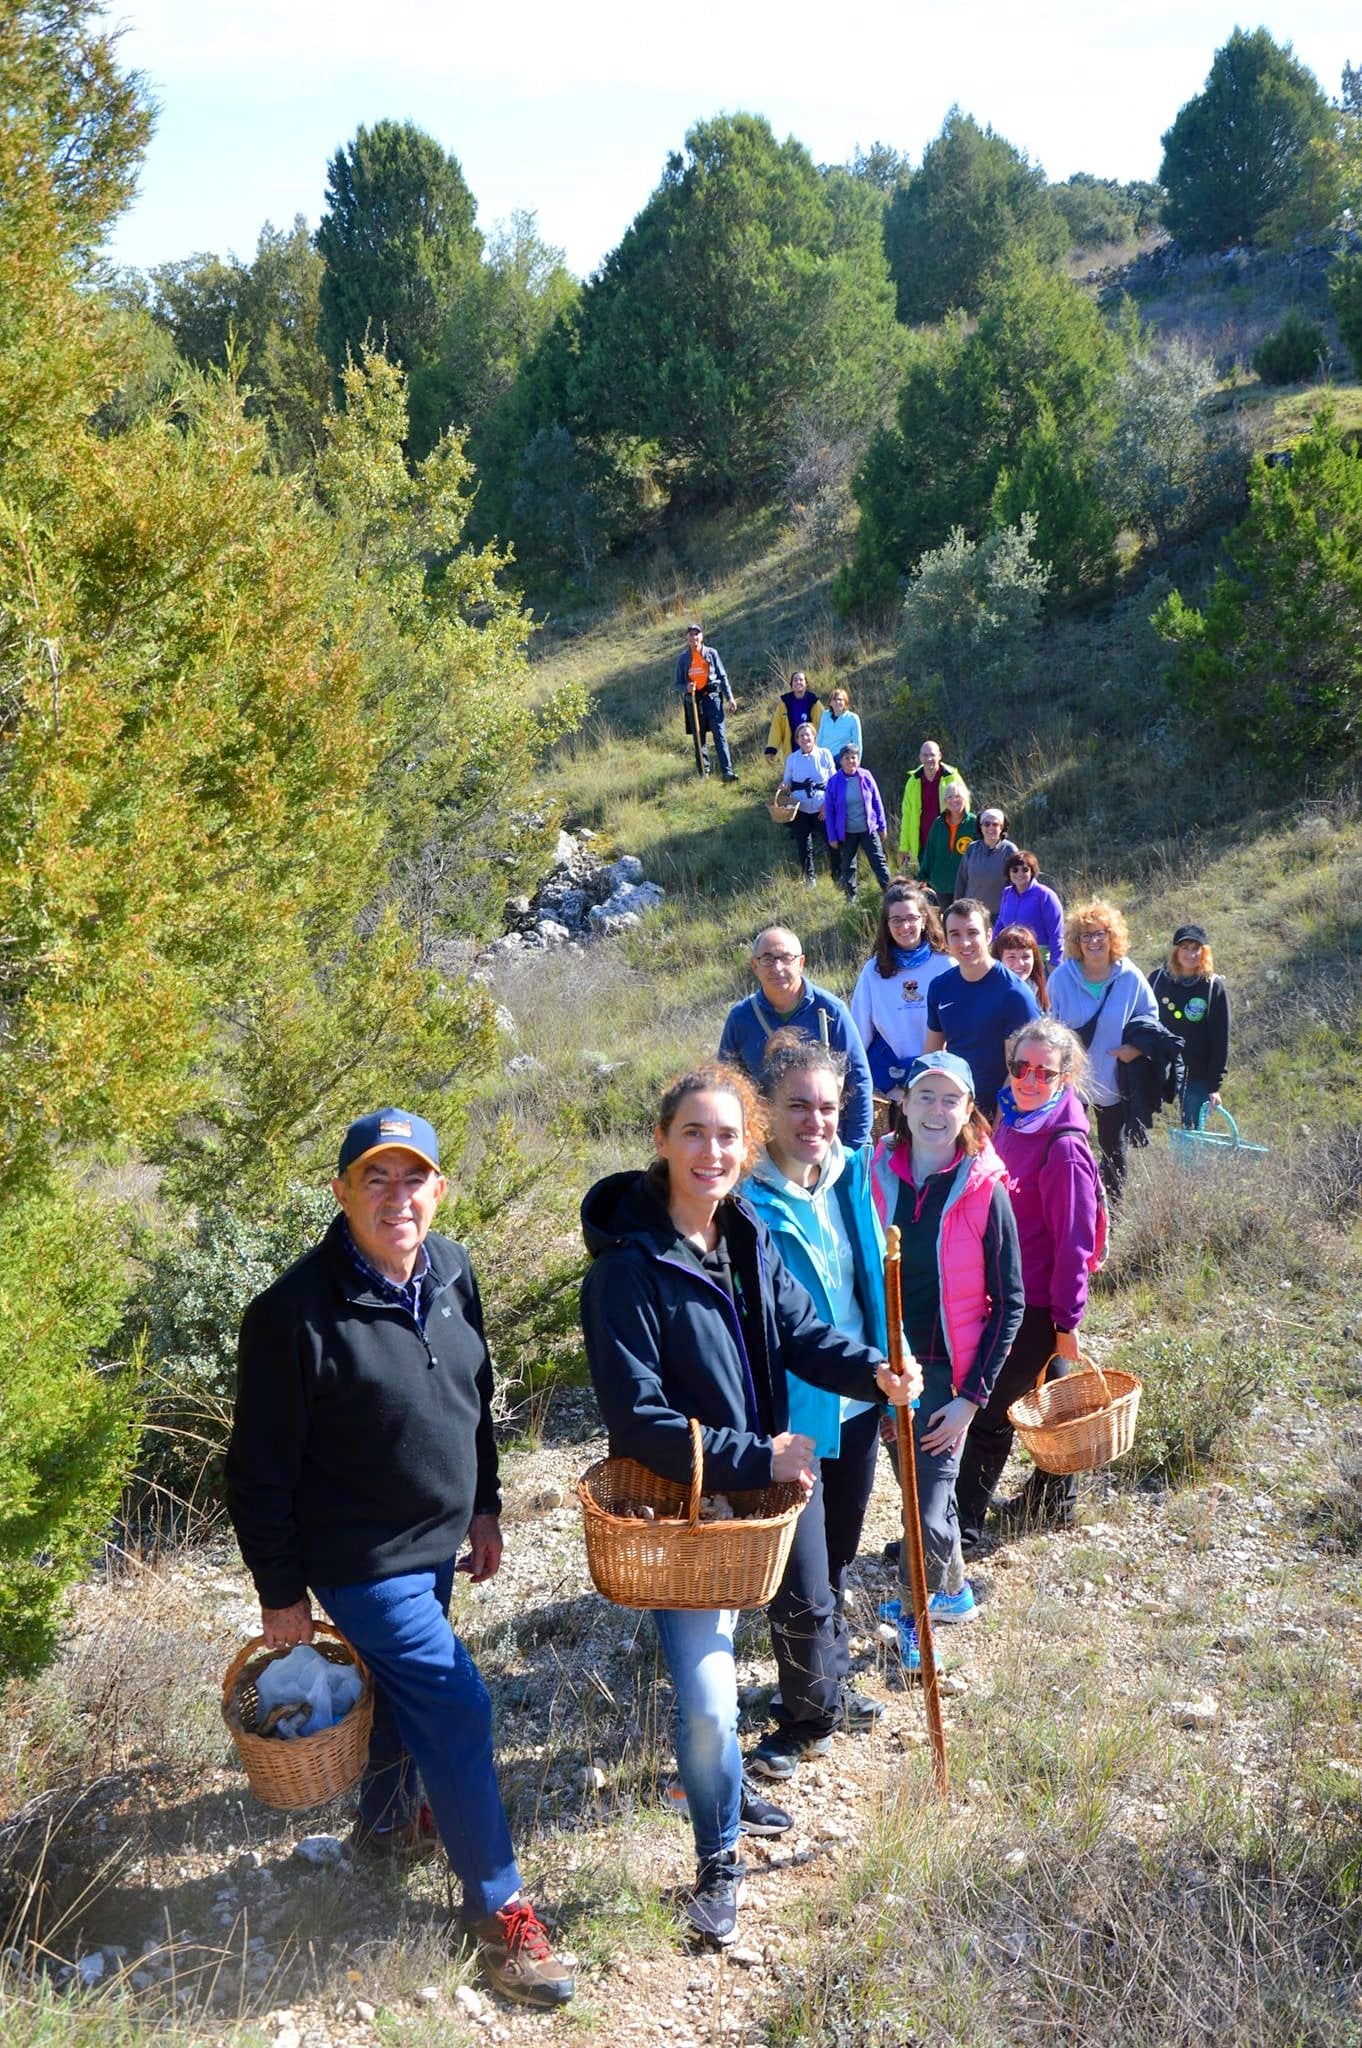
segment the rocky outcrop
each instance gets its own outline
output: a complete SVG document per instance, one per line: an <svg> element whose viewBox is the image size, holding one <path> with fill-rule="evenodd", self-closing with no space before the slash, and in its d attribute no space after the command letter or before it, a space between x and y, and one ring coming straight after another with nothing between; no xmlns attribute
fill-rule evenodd
<svg viewBox="0 0 1362 2048"><path fill-rule="evenodd" d="M638 927L643 915L663 903L665 892L660 885L647 879L640 859L626 854L607 864L593 849L594 834L584 828L576 834L560 830L552 869L532 897L511 897L505 906L506 933L484 950L484 958L497 961L523 952L578 945L593 939L614 937Z"/></svg>

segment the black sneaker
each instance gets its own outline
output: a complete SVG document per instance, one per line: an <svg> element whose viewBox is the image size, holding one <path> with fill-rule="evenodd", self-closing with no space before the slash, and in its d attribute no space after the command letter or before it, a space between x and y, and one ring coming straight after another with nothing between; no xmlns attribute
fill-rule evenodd
<svg viewBox="0 0 1362 2048"><path fill-rule="evenodd" d="M1070 1530L1075 1526L1076 1488L1073 1477L1043 1473L1036 1468L1018 1494L998 1506L995 1511L999 1529L1008 1534L1017 1535L1048 1530Z"/></svg>
<svg viewBox="0 0 1362 2048"><path fill-rule="evenodd" d="M684 1903L685 1915L692 1929L703 1938L717 1945L724 1945L732 1941L736 1930L738 1904L741 1898L746 1868L731 1850L717 1857L700 1861L695 1887Z"/></svg>
<svg viewBox="0 0 1362 2048"><path fill-rule="evenodd" d="M792 1815L766 1799L744 1772L740 1811L740 1833L754 1837L776 1837L787 1833L793 1826Z"/></svg>
<svg viewBox="0 0 1362 2048"><path fill-rule="evenodd" d="M747 1767L760 1776L774 1780L785 1780L794 1776L803 1757L825 1757L831 1749L831 1735L788 1725L775 1729L762 1738L747 1759Z"/></svg>
<svg viewBox="0 0 1362 2048"><path fill-rule="evenodd" d="M893 1565L899 1565L902 1555L902 1538L896 1538L889 1541L884 1545L882 1555L884 1562Z"/></svg>
<svg viewBox="0 0 1362 2048"><path fill-rule="evenodd" d="M884 1704L874 1700L848 1686L844 1686L841 1695L841 1711L844 1724L848 1732L855 1734L864 1733L874 1728L885 1712Z"/></svg>

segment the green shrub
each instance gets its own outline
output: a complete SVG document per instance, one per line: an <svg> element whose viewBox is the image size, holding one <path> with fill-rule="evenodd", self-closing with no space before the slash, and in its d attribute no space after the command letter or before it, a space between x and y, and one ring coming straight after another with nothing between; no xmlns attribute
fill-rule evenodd
<svg viewBox="0 0 1362 2048"><path fill-rule="evenodd" d="M1144 1478L1159 1477L1174 1483L1194 1479L1241 1428L1255 1405L1284 1367L1283 1355L1271 1345L1233 1330L1182 1337L1166 1337L1132 1346L1109 1362L1139 1375L1143 1388L1135 1446L1122 1468Z"/></svg>
<svg viewBox="0 0 1362 2048"><path fill-rule="evenodd" d="M137 1476L143 1486L202 1503L215 1498L234 1396L237 1336L244 1307L320 1237L336 1209L330 1189L295 1183L272 1209L238 1212L224 1202L199 1210L185 1233L163 1234L142 1247L146 1277L136 1313L127 1326L127 1340L141 1346L147 1422Z"/></svg>
<svg viewBox="0 0 1362 2048"><path fill-rule="evenodd" d="M1154 616L1155 629L1177 649L1166 680L1188 710L1213 722L1226 740L1281 766L1307 763L1315 773L1324 761L1354 756L1362 698L1362 462L1350 452L1327 406L1293 451L1291 464L1252 465L1249 514L1231 536L1203 610L1192 609L1175 590Z"/></svg>
<svg viewBox="0 0 1362 2048"><path fill-rule="evenodd" d="M1362 377L1362 255L1352 254L1339 259L1327 274L1331 308L1342 343L1352 361L1355 373Z"/></svg>
<svg viewBox="0 0 1362 2048"><path fill-rule="evenodd" d="M93 1362L116 1326L125 1288L123 1260L108 1217L85 1196L51 1189L9 1199L0 1218L0 1679L37 1670L53 1654L64 1592L88 1565L110 1522L135 1448L133 1376L99 1369Z"/></svg>
<svg viewBox="0 0 1362 2048"><path fill-rule="evenodd" d="M1327 353L1327 339L1320 325L1294 309L1287 314L1275 332L1263 339L1251 354L1252 367L1264 384L1278 386L1307 381L1317 376Z"/></svg>
<svg viewBox="0 0 1362 2048"><path fill-rule="evenodd" d="M923 554L913 572L902 608L901 658L911 686L933 675L950 685L1000 673L1015 661L1038 619L1041 602L1050 580L1049 567L1033 555L1037 523L1035 513L1026 511L1015 526L1001 526L976 543L957 527L941 548Z"/></svg>

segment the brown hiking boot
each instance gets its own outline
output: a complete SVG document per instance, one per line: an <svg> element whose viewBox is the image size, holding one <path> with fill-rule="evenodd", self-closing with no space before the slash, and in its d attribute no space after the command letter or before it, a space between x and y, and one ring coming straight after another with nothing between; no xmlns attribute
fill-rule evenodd
<svg viewBox="0 0 1362 2048"><path fill-rule="evenodd" d="M357 1816L348 1838L355 1853L368 1860L402 1863L426 1860L440 1848L440 1838L429 1803L423 1801L418 1811L407 1820L385 1829L371 1829Z"/></svg>
<svg viewBox="0 0 1362 2048"><path fill-rule="evenodd" d="M544 1929L530 1903L522 1898L483 1918L465 1924L477 1943L480 1966L490 1982L508 1998L541 2008L554 2007L572 1999L575 1987L571 1971L554 1955Z"/></svg>

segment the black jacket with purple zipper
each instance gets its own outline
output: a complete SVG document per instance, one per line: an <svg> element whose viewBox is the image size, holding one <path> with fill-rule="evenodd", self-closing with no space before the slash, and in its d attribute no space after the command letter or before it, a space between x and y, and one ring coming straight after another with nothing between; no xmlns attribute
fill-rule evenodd
<svg viewBox="0 0 1362 2048"><path fill-rule="evenodd" d="M811 1384L858 1399L879 1399L874 1373L881 1354L821 1322L808 1293L782 1263L763 1222L741 1197L731 1195L723 1204L724 1228L732 1262L735 1301L705 1273L696 1254L676 1231L654 1177L634 1170L610 1176L592 1186L582 1205L583 1234L592 1261L582 1284L580 1312L593 1384L608 1432L611 1456L628 1456L662 1476L683 1483L691 1476L689 1417L703 1425L705 1490L761 1488L772 1483L772 1437L789 1428L785 1367Z"/></svg>

